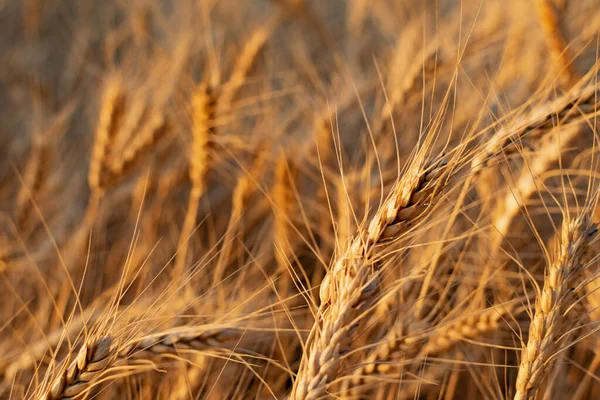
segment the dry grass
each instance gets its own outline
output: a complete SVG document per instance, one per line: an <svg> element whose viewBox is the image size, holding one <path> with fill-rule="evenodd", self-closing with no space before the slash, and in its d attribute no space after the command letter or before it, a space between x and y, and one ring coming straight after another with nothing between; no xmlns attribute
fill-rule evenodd
<svg viewBox="0 0 600 400"><path fill-rule="evenodd" d="M500 399L591 399L600 398L600 311L597 224L600 220L598 144L600 3L596 0L569 2L545 0L380 0L259 0L253 1L213 0L86 2L71 0L0 0L1 49L0 104L0 399Z"/></svg>

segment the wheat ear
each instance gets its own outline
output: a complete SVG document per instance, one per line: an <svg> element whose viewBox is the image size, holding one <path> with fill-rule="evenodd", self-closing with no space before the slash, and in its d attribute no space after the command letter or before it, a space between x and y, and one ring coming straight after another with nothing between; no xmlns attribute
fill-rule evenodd
<svg viewBox="0 0 600 400"><path fill-rule="evenodd" d="M513 311L516 303L507 304L488 308L480 312L460 317L445 324L431 328L426 321L409 322L404 319L398 320L376 347L372 350L360 367L355 370L351 378L344 381L341 391L346 394L356 391L367 375L388 371L393 364L384 362L394 354L401 352L407 359L416 357L423 358L439 354L451 348L460 341L466 339L475 339L489 332L497 330L504 317Z"/></svg>
<svg viewBox="0 0 600 400"><path fill-rule="evenodd" d="M360 229L347 248L335 261L332 268L324 278L320 289L321 305L318 310L317 319L310 333L305 354L291 392L291 399L316 399L324 395L328 385L336 376L342 356L347 352L353 335L358 328L357 317L370 306L374 294L379 284L381 261L374 257L374 249L402 236L416 223L426 215L437 192L443 187L443 176L447 169L447 161L443 158L435 158L426 162L419 157L414 159L411 166L393 188L392 193L375 215L367 229Z"/></svg>
<svg viewBox="0 0 600 400"><path fill-rule="evenodd" d="M238 179L236 184L232 192L232 206L227 229L223 241L223 246L220 252L218 261L214 271L213 283L216 286L221 282L227 266L227 261L230 257L235 235L239 233L241 219L247 206L248 200L257 189L257 183L254 179L263 173L267 165L267 160L269 153L270 145L270 141L263 141L257 148L257 153L248 170L244 170Z"/></svg>
<svg viewBox="0 0 600 400"><path fill-rule="evenodd" d="M471 175L476 176L485 168L506 157L519 151L519 142L523 140L534 140L557 126L583 121L597 111L599 85L592 85L572 91L554 100L536 107L524 115L517 118L506 127L500 129L484 144L483 149L472 159L471 168Z"/></svg>
<svg viewBox="0 0 600 400"><path fill-rule="evenodd" d="M231 104L235 96L245 81L247 75L255 61L258 55L273 32L279 23L280 19L279 12L273 16L262 26L254 31L243 47L236 61L229 80L223 85L223 89L219 104L226 112L231 108Z"/></svg>
<svg viewBox="0 0 600 400"><path fill-rule="evenodd" d="M192 187L189 195L188 204L183 226L179 236L178 251L175 262L174 276L179 276L183 271L187 257L188 241L194 228L198 211L199 201L201 197L206 190L206 182L209 164L209 160L208 153L210 145L210 136L213 132L212 121L214 118L216 99L215 95L209 86L205 84L202 84L197 87L192 95L191 103L192 107L192 141L189 170L189 178L192 184Z"/></svg>
<svg viewBox="0 0 600 400"><path fill-rule="evenodd" d="M516 181L515 188L510 190L505 197L497 211L493 213L493 224L498 233L497 237L501 240L508 234L512 222L519 212L527 200L539 191L539 185L537 181L541 175L560 159L564 152L581 131L580 127L576 126L569 126L560 130L555 137L549 137L544 142L537 153L523 170ZM497 249L498 243L494 243L494 249Z"/></svg>
<svg viewBox="0 0 600 400"><path fill-rule="evenodd" d="M274 213L274 225L273 229L274 239L274 257L278 265L278 273L285 274L287 270L288 261L293 252L292 235L290 224L290 216L292 215L295 202L294 193L297 171L294 165L290 164L283 151L276 163L275 170L275 179L272 191L272 196L275 208ZM289 283L287 279L283 279L286 281L285 286Z"/></svg>
<svg viewBox="0 0 600 400"><path fill-rule="evenodd" d="M95 134L94 143L88 174L88 182L90 187L93 192L102 192L104 188L103 185L103 174L104 166L111 142L115 137L123 118L125 103L125 96L121 84L118 80L114 79L109 81L104 91L98 124Z"/></svg>
<svg viewBox="0 0 600 400"><path fill-rule="evenodd" d="M231 326L207 325L203 326L181 327L154 333L130 340L119 346L111 336L104 336L99 339L87 341L80 349L75 358L71 361L66 369L62 368L49 387L42 391L36 398L47 400L55 400L75 397L92 388L95 379L99 378L103 372L120 362L133 359L142 359L169 354L176 354L182 351L223 350L227 343L237 343L247 330Z"/></svg>
<svg viewBox="0 0 600 400"><path fill-rule="evenodd" d="M127 173L146 155L151 148L168 130L168 123L164 115L161 112L153 111L148 120L140 129L130 143L127 144L125 149L120 157L114 157L109 164L110 174L108 181L115 181L121 176Z"/></svg>
<svg viewBox="0 0 600 400"><path fill-rule="evenodd" d="M562 80L564 85L568 86L572 85L580 78L576 73L570 63L571 59L564 39L559 28L559 17L553 5L551 0L536 0L535 3L537 13L541 24L544 31L544 35L552 57Z"/></svg>
<svg viewBox="0 0 600 400"><path fill-rule="evenodd" d="M44 392L36 398L47 400L54 400L70 398L78 396L91 386L90 382L100 374L110 363L114 356L111 352L112 340L110 337L103 337L99 339L85 344L80 349L75 358L70 363L66 369L62 370L54 380L49 390Z"/></svg>
<svg viewBox="0 0 600 400"><path fill-rule="evenodd" d="M31 152L23 176L24 184L20 189L17 195L17 210L16 210L18 225L24 227L30 219L32 209L31 202L35 200L47 183L52 163L55 159L54 148L51 146L61 139L68 127L75 108L74 104L70 104L60 111L50 123L49 127L44 129L43 134L37 133L33 135Z"/></svg>
<svg viewBox="0 0 600 400"><path fill-rule="evenodd" d="M437 326L431 334L425 346L421 349L421 353L424 356L439 354L451 348L462 340L467 339L472 340L490 332L496 331L505 320L505 318L515 310L517 303L511 303L509 304L503 304L487 308L480 312L460 317L446 324Z"/></svg>
<svg viewBox="0 0 600 400"><path fill-rule="evenodd" d="M527 345L523 347L516 384L515 400L522 400L533 398L539 385L550 369L555 353L558 348L557 343L564 332L564 325L567 321L568 317L563 313L568 306L574 303L572 297L572 288L578 276L585 266L585 256L591 241L596 237L597 229L588 216L583 213L570 222L566 220L563 225L560 243L560 248L549 266L545 277L542 291L537 294L535 304L535 312L530 325Z"/></svg>

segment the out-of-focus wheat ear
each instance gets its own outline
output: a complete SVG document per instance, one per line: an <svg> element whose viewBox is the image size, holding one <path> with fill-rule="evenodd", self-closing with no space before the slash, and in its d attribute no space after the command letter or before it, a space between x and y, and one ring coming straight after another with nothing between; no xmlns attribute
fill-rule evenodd
<svg viewBox="0 0 600 400"><path fill-rule="evenodd" d="M158 179L156 190L156 200L152 206L153 214L153 218L158 218L164 204L170 193L172 193L173 189L179 185L183 184L189 180L189 171L182 165L176 165L176 166L163 173Z"/></svg>
<svg viewBox="0 0 600 400"><path fill-rule="evenodd" d="M134 183L131 194L131 216L135 218L138 213L140 206L149 193L155 188L154 181L156 172L155 171L154 166L149 166L144 172L137 177Z"/></svg>
<svg viewBox="0 0 600 400"><path fill-rule="evenodd" d="M508 125L499 129L485 142L472 159L468 182L475 181L478 185L477 189L485 196L490 194L484 183L476 180L484 170L494 164L519 153L523 146L533 144L541 137L558 127L585 121L597 112L599 99L598 94L600 87L596 84L576 89L556 99L537 106L524 115L516 118Z"/></svg>
<svg viewBox="0 0 600 400"><path fill-rule="evenodd" d="M192 142L189 157L189 178L192 186L189 194L187 210L178 243L178 251L175 261L174 276L179 276L183 273L188 251L188 242L195 226L200 199L206 190L209 167L209 152L214 131L213 125L216 101L216 96L212 89L206 84L199 84L193 91L191 100L192 122Z"/></svg>
<svg viewBox="0 0 600 400"><path fill-rule="evenodd" d="M19 227L25 228L29 220L31 210L30 201L35 201L36 196L40 191L46 180L50 167L50 161L52 157L52 151L48 143L40 136L34 135L31 152L28 158L27 165L23 175L24 186L22 186L17 195L16 207L17 221Z"/></svg>
<svg viewBox="0 0 600 400"><path fill-rule="evenodd" d="M186 369L185 373L180 374L178 378L178 382L174 390L169 393L169 398L175 400L187 400L194 397L189 395L194 393L194 389L199 385L202 380L203 376L206 372L208 366L207 357L203 355L196 355L193 360L193 364L188 366L182 366Z"/></svg>
<svg viewBox="0 0 600 400"><path fill-rule="evenodd" d="M533 157L529 159L516 181L515 187L510 190L505 196L499 207L493 213L493 224L498 234L500 240L508 234L512 222L526 202L529 198L539 191L539 184L537 181L544 172L548 171L551 166L560 159L566 149L570 148L573 140L575 140L582 130L580 126L568 126L563 128L559 128L555 135L547 137L542 143L542 145ZM498 247L496 242L493 247Z"/></svg>
<svg viewBox="0 0 600 400"><path fill-rule="evenodd" d="M511 124L498 130L484 145L484 149L473 158L471 165L472 173L477 173L500 159L515 153L519 151L519 142L523 140L534 140L560 125L579 122L584 120L597 111L599 99L598 94L600 86L596 85L590 85L570 92L554 100L537 106L523 116L516 118Z"/></svg>
<svg viewBox="0 0 600 400"><path fill-rule="evenodd" d="M41 192L43 188L47 183L49 172L50 174L51 165L55 158L55 147L67 130L69 124L75 108L75 103L71 103L62 109L51 121L48 127L43 127L42 132L38 132L33 135L31 150L23 177L23 183L17 195L16 210L18 226L24 230L31 216L32 203Z"/></svg>
<svg viewBox="0 0 600 400"><path fill-rule="evenodd" d="M434 73L438 59L438 49L437 45L429 45L420 52L420 56L416 57L406 73L402 75L402 79L396 84L392 84L390 91L389 101L385 103L380 115L380 120L385 122L389 121L390 113L398 107L404 105L408 98L416 92L419 84L423 79L428 78ZM397 46L398 55L396 57L401 56L402 50L402 46ZM398 81L398 78L391 81L394 82ZM398 73L392 69L392 73Z"/></svg>
<svg viewBox="0 0 600 400"><path fill-rule="evenodd" d="M423 321L416 322L414 325L408 324L403 320L398 320L387 332L383 338L370 350L358 368L355 369L351 376L343 381L341 387L342 398L358 396L366 389L361 386L367 376L379 373L385 373L391 368L391 364L386 362L393 353L398 352L402 352L409 358L415 355L418 348L423 341L423 335L418 333L426 330L427 326ZM414 333L417 335L410 335Z"/></svg>
<svg viewBox="0 0 600 400"><path fill-rule="evenodd" d="M550 134L541 140L541 145L534 156L527 159L513 187L511 186L492 213L492 224L494 228L492 235L491 252L480 276L480 284L477 289L478 294L473 301L485 304L484 295L489 278L498 264L498 256L501 252L503 240L507 237L515 219L520 215L521 209L527 205L527 201L538 193L543 186L540 182L540 177L560 160L564 153L572 144L581 132L581 126L577 124L558 128L554 134Z"/></svg>
<svg viewBox="0 0 600 400"><path fill-rule="evenodd" d="M273 229L274 257L278 265L278 269L277 273L284 277L277 282L282 282L282 293L286 293L290 283L289 279L288 266L290 262L290 258L294 252L293 235L292 225L294 222L292 218L294 214L294 207L296 203L295 194L295 184L297 176L297 169L288 159L283 150L276 162L274 181L272 192L272 197L274 205L274 224Z"/></svg>
<svg viewBox="0 0 600 400"><path fill-rule="evenodd" d="M336 157L333 138L333 129L331 125L331 114L329 112L319 114L313 119L314 139L314 151L310 151L309 162L313 160L319 175L319 185L315 197L315 203L322 205L320 214L314 227L319 238L320 248L322 252L328 253L330 249L335 247L335 241L331 241L332 237L331 232L336 230L333 226L331 213L327 206L330 202L327 188L338 181L337 174L332 174ZM315 278L320 280L320 276Z"/></svg>
<svg viewBox="0 0 600 400"><path fill-rule="evenodd" d="M114 139L118 131L124 115L125 109L125 96L122 85L118 79L114 78L108 81L104 89L98 124L95 134L93 148L89 166L88 179L89 186L93 193L101 193L104 189L104 172L107 157L109 153L109 146Z"/></svg>
<svg viewBox="0 0 600 400"><path fill-rule="evenodd" d="M490 307L479 312L459 317L449 323L437 326L430 334L426 344L421 348L421 354L425 357L436 355L448 350L464 339L473 340L479 338L488 333L498 330L500 326L510 320L509 314L513 313L516 309L518 304L514 302L507 304L502 304Z"/></svg>
<svg viewBox="0 0 600 400"><path fill-rule="evenodd" d="M125 149L121 155L112 157L109 164L110 172L107 183L114 183L127 174L145 157L161 138L169 131L169 123L161 112L153 112L147 121L135 135L131 141L126 145Z"/></svg>
<svg viewBox="0 0 600 400"><path fill-rule="evenodd" d="M35 36L39 35L40 29L40 24L42 16L42 11L44 7L43 0L23 0L22 15L23 25L25 32L25 34L29 36Z"/></svg>
<svg viewBox="0 0 600 400"><path fill-rule="evenodd" d="M214 270L213 279L214 284L216 287L223 278L234 243L233 239L239 232L243 230L242 218L252 194L256 192L259 178L264 173L266 168L269 164L267 161L270 155L271 142L268 140L264 140L257 146L255 158L248 169L242 171L232 192L232 206L227 229L223 241L223 246L219 255L219 260Z"/></svg>
<svg viewBox="0 0 600 400"><path fill-rule="evenodd" d="M247 205L247 201L257 188L256 182L253 180L261 176L267 167L267 161L270 154L270 150L271 142L267 140L260 143L257 147L255 157L248 170L243 170L232 192L232 216L235 216L234 221L238 219Z"/></svg>
<svg viewBox="0 0 600 400"><path fill-rule="evenodd" d="M350 238L351 234L350 232L354 222L351 210L351 206L348 192L353 184L354 178L353 173L348 173L344 179L344 181L340 180L336 181L335 190L337 207L336 218L336 223L335 227L336 231L336 238L337 246L344 247L344 243Z"/></svg>
<svg viewBox="0 0 600 400"><path fill-rule="evenodd" d="M570 306L576 302L572 288L577 286L580 275L586 265L588 259L586 254L591 244L597 240L597 225L593 223L588 213L589 209L585 208L572 220L565 214L559 245L547 268L542 290L536 294L535 311L529 329L528 343L523 345L517 378L515 400L524 400L533 398L540 384L552 368L556 353L561 347L559 343L565 339L563 334L573 328L567 325L570 319L566 312Z"/></svg>
<svg viewBox="0 0 600 400"><path fill-rule="evenodd" d="M446 175L450 169L447 160L443 156L425 160L422 153L415 156L411 163L398 182L394 186L390 195L377 212L366 229L360 228L345 250L338 255L321 284L320 290L321 304L317 313L317 318L309 336L301 363L291 394L291 399L316 399L325 396L329 383L337 378L342 356L348 352L354 335L359 327L361 313L371 306L381 278L382 259L376 253L397 240L427 215L436 199L436 195L442 192L446 183Z"/></svg>
<svg viewBox="0 0 600 400"><path fill-rule="evenodd" d="M326 117L320 116L315 119L313 124L315 132L315 137L320 163L324 166L329 165L335 155L332 138L333 134L331 124L329 117L329 113L327 113Z"/></svg>
<svg viewBox="0 0 600 400"><path fill-rule="evenodd" d="M341 391L345 394L359 395L361 391L361 385L368 375L388 372L394 363L386 362L395 354L400 354L406 358L425 359L448 350L461 340L474 340L490 332L497 330L510 313L515 310L517 302L488 308L480 312L460 317L448 323L434 327L426 320L413 321L401 317L387 333L385 337L370 351L367 357L355 371L350 379L344 380Z"/></svg>
<svg viewBox="0 0 600 400"><path fill-rule="evenodd" d="M569 87L576 83L581 78L576 72L572 64L572 60L565 41L560 31L559 15L551 0L535 0L536 11L543 29L545 38L553 60L560 75L563 85Z"/></svg>
<svg viewBox="0 0 600 400"><path fill-rule="evenodd" d="M244 45L237 59L232 71L229 80L223 86L222 94L219 99L219 108L225 112L230 110L233 99L246 80L247 75L255 61L258 55L271 35L278 25L281 18L278 14L274 14L266 23L255 30Z"/></svg>
<svg viewBox="0 0 600 400"><path fill-rule="evenodd" d="M206 184L209 167L209 150L212 140L211 135L214 135L214 115L217 98L211 87L205 84L199 84L192 94L191 102L192 114L192 141L189 170L189 176L192 186L192 190L201 194L206 190Z"/></svg>

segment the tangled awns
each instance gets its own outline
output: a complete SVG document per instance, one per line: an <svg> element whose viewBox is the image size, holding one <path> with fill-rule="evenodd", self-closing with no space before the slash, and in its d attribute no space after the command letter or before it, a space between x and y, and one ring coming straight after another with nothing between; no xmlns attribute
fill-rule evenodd
<svg viewBox="0 0 600 400"><path fill-rule="evenodd" d="M600 131L600 0L0 0L0 399L56 400L61 399L428 399L600 399Z"/></svg>

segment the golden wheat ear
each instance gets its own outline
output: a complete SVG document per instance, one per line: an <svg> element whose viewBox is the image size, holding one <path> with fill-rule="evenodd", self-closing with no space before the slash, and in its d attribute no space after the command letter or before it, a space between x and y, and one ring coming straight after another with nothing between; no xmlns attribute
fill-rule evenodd
<svg viewBox="0 0 600 400"><path fill-rule="evenodd" d="M81 347L71 360L67 359L56 371L56 375L52 379L50 385L44 386L36 398L47 400L68 399L83 395L91 390L103 380L115 379L119 376L109 379L109 372L113 369L128 363L160 357L174 356L184 352L208 354L212 351L215 355L223 353L232 355L243 350L240 346L241 339L247 334L247 330L233 325L199 325L197 326L186 326L154 332L119 343L110 335L88 340ZM135 369L131 369L129 373L135 373Z"/></svg>
<svg viewBox="0 0 600 400"><path fill-rule="evenodd" d="M94 144L90 160L88 176L88 181L90 189L94 192L102 192L104 189L104 182L105 166L112 140L114 140L120 127L124 115L126 102L124 90L118 78L111 78L107 83L104 89L98 123L94 138Z"/></svg>
<svg viewBox="0 0 600 400"><path fill-rule="evenodd" d="M577 301L571 288L577 285L581 273L590 257L588 250L591 244L597 240L598 227L587 214L588 210L584 208L583 212L571 219L566 215L560 237L559 248L548 265L542 290L537 293L535 303L535 312L532 318L527 342L521 353L521 360L516 381L516 389L515 400L523 400L533 398L540 384L552 369L556 354L561 348L559 344L565 340L565 335L570 329L569 324L569 316L564 314L567 309Z"/></svg>
<svg viewBox="0 0 600 400"><path fill-rule="evenodd" d="M320 290L321 303L315 324L312 329L306 346L307 350L301 363L291 394L291 399L316 399L325 395L329 383L336 379L342 356L348 352L353 335L357 332L359 317L363 311L369 307L379 284L381 260L377 260L374 251L404 235L408 230L426 216L436 195L443 190L445 174L448 168L448 160L442 156L423 161L423 155L417 155L413 161L412 167L408 169L394 187L391 194L375 215L366 229L360 229L350 243L347 249L334 260L332 268L323 279Z"/></svg>
<svg viewBox="0 0 600 400"><path fill-rule="evenodd" d="M76 356L68 365L65 369L64 366L53 381L49 389L41 393L38 398L41 400L54 400L72 398L81 395L84 391L90 387L90 382L110 364L111 358L115 354L111 354L113 341L110 337L103 337L98 339L89 341L83 344Z"/></svg>
<svg viewBox="0 0 600 400"><path fill-rule="evenodd" d="M560 23L559 14L554 5L552 0L535 0L536 11L544 32L545 39L562 82L562 84L568 87L572 86L582 77L577 74L572 63L572 58L566 43L560 30Z"/></svg>
<svg viewBox="0 0 600 400"><path fill-rule="evenodd" d="M200 199L207 190L207 181L209 169L209 152L212 141L211 137L214 133L213 127L217 98L212 88L205 84L199 84L191 95L192 125L192 140L191 151L189 155L189 178L192 185L189 196L187 209L183 225L179 236L178 247L178 252L175 259L174 276L179 277L183 273L187 257L190 237L195 227Z"/></svg>

